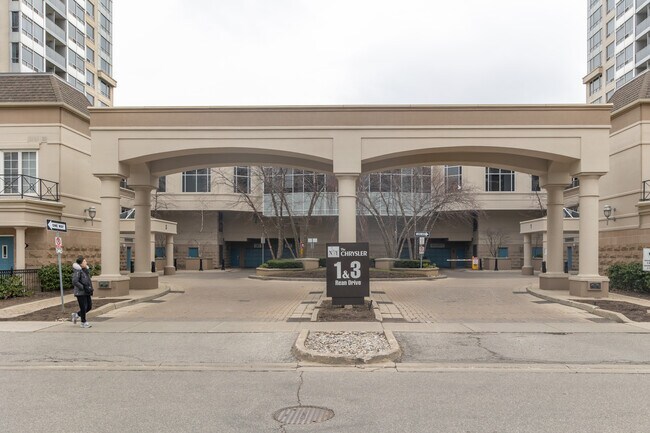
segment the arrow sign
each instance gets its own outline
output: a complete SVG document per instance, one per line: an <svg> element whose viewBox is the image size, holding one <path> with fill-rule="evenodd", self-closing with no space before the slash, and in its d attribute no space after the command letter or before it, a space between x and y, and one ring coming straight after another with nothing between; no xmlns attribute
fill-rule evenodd
<svg viewBox="0 0 650 433"><path fill-rule="evenodd" d="M416 232L415 235L417 237L429 237L429 232Z"/></svg>
<svg viewBox="0 0 650 433"><path fill-rule="evenodd" d="M53 231L58 231L67 232L67 226L65 222L60 221L50 220L48 218L46 225L47 229Z"/></svg>

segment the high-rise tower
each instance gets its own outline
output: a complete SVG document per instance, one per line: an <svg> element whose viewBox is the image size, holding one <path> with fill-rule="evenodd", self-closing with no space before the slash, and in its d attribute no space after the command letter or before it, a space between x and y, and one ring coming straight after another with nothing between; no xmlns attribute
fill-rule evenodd
<svg viewBox="0 0 650 433"><path fill-rule="evenodd" d="M0 27L0 72L52 72L85 94L92 106L113 106L113 90L116 85L112 71L112 0L0 0L0 19L8 25Z"/></svg>
<svg viewBox="0 0 650 433"><path fill-rule="evenodd" d="M650 64L650 0L588 0L588 7L587 44L588 48L587 65L587 74L583 79L586 89L586 98L588 103L606 103L616 89L628 82L634 77L647 70Z"/></svg>

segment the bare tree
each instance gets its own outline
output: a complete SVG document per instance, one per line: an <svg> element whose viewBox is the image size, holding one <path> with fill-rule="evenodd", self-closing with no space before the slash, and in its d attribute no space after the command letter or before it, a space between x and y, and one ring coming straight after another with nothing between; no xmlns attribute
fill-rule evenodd
<svg viewBox="0 0 650 433"><path fill-rule="evenodd" d="M486 240L488 248L490 255L494 258L495 262L494 271L498 270L498 254L499 250L502 246L508 242L509 236L505 234L500 230L495 230L489 229L486 233Z"/></svg>
<svg viewBox="0 0 650 433"><path fill-rule="evenodd" d="M361 212L374 220L380 232L388 257L400 257L404 248L407 248L411 259L416 256L415 245L412 241L412 236L416 230L432 231L437 223L446 219L469 223L478 208L475 188L463 186L459 183L447 183L440 169L428 167L418 167L418 168L395 170L379 173L372 173L361 178L358 187L358 201Z"/></svg>
<svg viewBox="0 0 650 433"><path fill-rule="evenodd" d="M315 213L323 205L322 200L328 198L323 194L327 191L333 191L332 179L325 174L293 169L253 166L251 167L235 167L235 177L222 169L219 173L217 181L232 188L235 195L233 206L244 204L253 212L253 218L261 225L263 234L266 239L273 259L281 257L285 246L295 258L300 255L299 245L304 242L309 234ZM275 252L270 241L272 237L278 238ZM241 168L242 177L236 174ZM293 244L289 240L290 236L294 240Z"/></svg>

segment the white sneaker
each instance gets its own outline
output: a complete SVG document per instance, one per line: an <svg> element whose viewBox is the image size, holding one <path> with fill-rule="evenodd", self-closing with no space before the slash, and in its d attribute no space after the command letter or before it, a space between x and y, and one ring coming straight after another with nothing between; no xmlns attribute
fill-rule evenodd
<svg viewBox="0 0 650 433"><path fill-rule="evenodd" d="M74 325L75 324L76 324L79 317L79 315L75 312L76 313L72 313L71 318L71 319Z"/></svg>
<svg viewBox="0 0 650 433"><path fill-rule="evenodd" d="M93 326L89 323L89 322L85 322L80 324L81 328L89 328Z"/></svg>

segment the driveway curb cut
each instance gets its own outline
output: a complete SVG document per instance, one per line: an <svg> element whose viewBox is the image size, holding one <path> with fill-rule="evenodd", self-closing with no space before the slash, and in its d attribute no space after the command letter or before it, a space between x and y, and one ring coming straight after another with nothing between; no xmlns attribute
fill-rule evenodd
<svg viewBox="0 0 650 433"><path fill-rule="evenodd" d="M596 306L575 301L563 299L540 293L536 291L530 286L525 289L530 294L545 300L555 302L567 306L577 308L595 315L620 323L636 323L620 313L604 310Z"/></svg>
<svg viewBox="0 0 650 433"><path fill-rule="evenodd" d="M165 295L171 292L171 287L167 287L158 293L144 297L117 302L104 305L87 313L87 317L91 318L95 317L100 316L107 312L125 307L152 300Z"/></svg>

